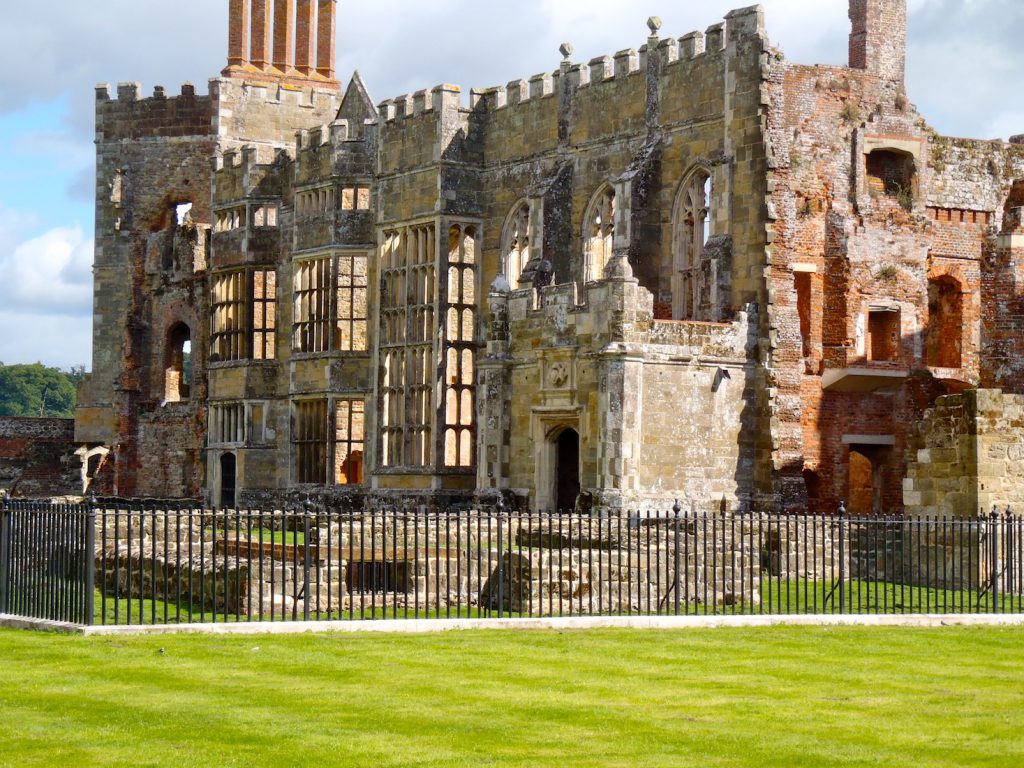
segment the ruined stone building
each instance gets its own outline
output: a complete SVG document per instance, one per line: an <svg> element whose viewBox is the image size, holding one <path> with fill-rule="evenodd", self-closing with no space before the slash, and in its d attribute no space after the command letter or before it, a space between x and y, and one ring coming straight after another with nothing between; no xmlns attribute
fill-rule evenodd
<svg viewBox="0 0 1024 768"><path fill-rule="evenodd" d="M850 66L795 65L771 45L760 5L735 11L705 31L665 37L656 18L644 45L577 64L567 44L558 69L467 94L448 83L374 104L358 74L343 86L334 73L335 2L327 0L230 0L229 63L204 96L186 84L176 96L130 83L96 89L97 196L93 367L79 394L76 432L95 490L124 496L199 497L227 505L301 497L397 499L442 506L504 497L534 508L572 507L579 497L602 507L723 509L833 510L842 498L855 513L935 508L936 479L959 466L957 510L1002 498L978 468L977 421L992 410L991 430L1021 430L1016 397L1024 383L1024 143L947 138L932 131L904 91L906 0L851 0Z"/></svg>

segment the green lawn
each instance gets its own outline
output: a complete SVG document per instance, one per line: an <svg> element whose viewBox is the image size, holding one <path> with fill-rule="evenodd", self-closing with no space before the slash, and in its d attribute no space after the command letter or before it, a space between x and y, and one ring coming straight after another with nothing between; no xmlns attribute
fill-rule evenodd
<svg viewBox="0 0 1024 768"><path fill-rule="evenodd" d="M960 629L928 630L774 628L677 632L460 633L423 636L366 636L82 638L0 631L0 766L428 766L621 767L734 766L1019 766L1024 764L1024 629Z"/></svg>
<svg viewBox="0 0 1024 768"><path fill-rule="evenodd" d="M975 591L938 590L881 582L846 581L842 591L843 611L840 611L840 592L834 582L778 581L765 577L761 584L761 604L711 605L689 602L681 598L680 613L686 615L779 614L850 614L993 613L993 596ZM183 600L180 607L171 602L107 597L105 601L98 590L94 602L94 623L98 625L189 623L190 616L187 600ZM313 619L334 620L389 618L406 618L405 607L383 609L379 607L380 598L374 599L367 593L362 614L357 603L353 611L323 610L317 614L315 600L312 605ZM426 612L421 606L417 617L415 599L410 595L408 613L409 618L460 618L497 618L499 613L474 607ZM1000 595L1000 613L1024 613L1024 597ZM224 614L201 613L198 608L190 614L192 622L225 621ZM580 601L564 599L561 607L566 615L578 610ZM676 605L671 594L662 606L663 614L672 614ZM593 601L593 613L597 614L597 597L582 599L584 611L588 611ZM247 616L239 617L228 614L227 622L248 621ZM559 601L552 598L553 613L558 614ZM286 616L275 615L276 620L291 620L291 612ZM509 618L520 615L503 611L500 617ZM300 601L297 618L304 618Z"/></svg>

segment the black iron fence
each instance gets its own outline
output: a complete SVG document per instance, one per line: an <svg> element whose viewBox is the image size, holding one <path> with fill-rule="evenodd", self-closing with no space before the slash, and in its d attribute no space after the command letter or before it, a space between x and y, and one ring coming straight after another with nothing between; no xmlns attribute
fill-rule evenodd
<svg viewBox="0 0 1024 768"><path fill-rule="evenodd" d="M174 624L178 623L622 615L1024 613L1024 521L1008 511L974 519L722 514L611 512L603 516L482 510L437 512L416 509L239 511L156 503L90 503L63 505L35 502L6 502L0 511L0 613L86 624Z"/></svg>

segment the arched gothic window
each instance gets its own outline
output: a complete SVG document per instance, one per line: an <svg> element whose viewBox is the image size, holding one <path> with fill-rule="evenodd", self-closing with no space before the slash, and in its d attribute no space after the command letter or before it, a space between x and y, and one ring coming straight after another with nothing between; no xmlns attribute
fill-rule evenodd
<svg viewBox="0 0 1024 768"><path fill-rule="evenodd" d="M585 247L584 260L584 281L588 282L603 279L606 266L612 255L615 227L616 205L615 193L612 187L606 185L596 194L588 207L584 222L584 230L583 234Z"/></svg>
<svg viewBox="0 0 1024 768"><path fill-rule="evenodd" d="M502 240L503 246L503 257L502 270L512 289L521 288L520 279L523 271L531 258L530 247L531 230L530 225L530 207L528 202L520 201L508 218Z"/></svg>
<svg viewBox="0 0 1024 768"><path fill-rule="evenodd" d="M701 308L701 292L704 248L711 234L711 180L709 174L702 168L693 172L682 185L678 194L673 215L673 251L674 259L673 282L673 318L678 320L689 319L698 319Z"/></svg>

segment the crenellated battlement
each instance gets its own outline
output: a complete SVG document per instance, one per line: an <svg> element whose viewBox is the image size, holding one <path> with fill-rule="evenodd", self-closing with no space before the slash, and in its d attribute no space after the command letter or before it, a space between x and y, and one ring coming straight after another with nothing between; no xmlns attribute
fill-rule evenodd
<svg viewBox="0 0 1024 768"><path fill-rule="evenodd" d="M722 21L708 27L704 32L694 31L681 36L663 39L654 34L641 47L623 49L613 54L594 57L586 64L565 61L560 69L526 78L513 79L503 86L470 89L470 110L497 111L551 97L560 92L564 80L570 88L579 90L619 83L637 75L647 76L650 56L658 56L663 67L679 66L696 70L710 65L725 67L728 63L721 57L729 52L731 45L746 37L755 36L766 38L763 7L758 5L731 11ZM412 95L405 95L380 103L381 117L389 122L433 110L428 92L422 91ZM416 99L423 94L428 94L426 99Z"/></svg>
<svg viewBox="0 0 1024 768"><path fill-rule="evenodd" d="M96 85L96 124L98 140L115 140L166 137L208 136L213 134L213 98L209 95L197 95L195 86L190 83L182 84L179 96L168 96L165 88L159 85L155 86L151 97L142 97L142 85L137 82L122 82L117 85L116 91L108 84Z"/></svg>
<svg viewBox="0 0 1024 768"><path fill-rule="evenodd" d="M462 108L461 96L462 90L460 86L444 83L432 88L418 91L412 94L406 94L382 101L377 108L381 120L386 123L390 123L411 117L448 110L457 110Z"/></svg>
<svg viewBox="0 0 1024 768"><path fill-rule="evenodd" d="M638 48L623 49L614 54L595 57L586 64L564 63L560 69L510 81L505 85L470 89L469 110L499 110L554 96L559 93L563 78L572 88L581 89L623 80L647 73L649 57L653 49L665 65L677 64L699 66L712 57L728 50L728 43L745 36L765 34L763 10L760 5L731 11L722 22L709 26L705 32L694 31L677 38L660 39L654 36ZM457 85L443 84L433 88L399 96L380 102L378 109L381 120L390 123L440 110L445 94L461 94L462 89Z"/></svg>

